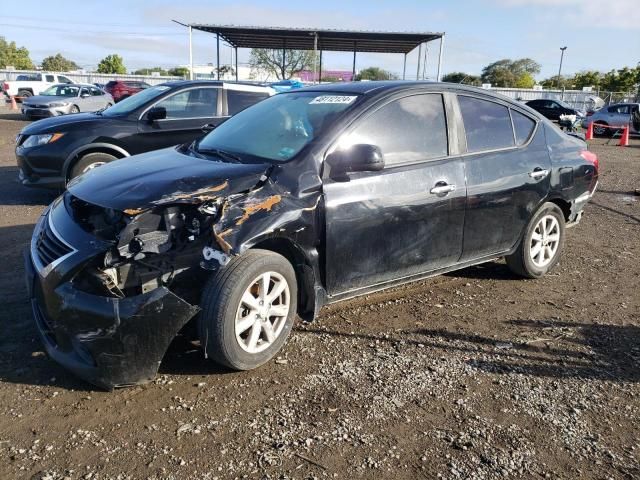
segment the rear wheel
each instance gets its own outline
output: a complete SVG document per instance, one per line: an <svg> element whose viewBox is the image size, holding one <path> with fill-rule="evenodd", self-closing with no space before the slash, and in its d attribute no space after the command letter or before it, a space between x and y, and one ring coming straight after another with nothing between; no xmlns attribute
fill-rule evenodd
<svg viewBox="0 0 640 480"><path fill-rule="evenodd" d="M76 162L72 168L69 176L69 180L74 178L93 169L117 159L117 157L106 153L98 152L86 154Z"/></svg>
<svg viewBox="0 0 640 480"><path fill-rule="evenodd" d="M594 135L601 136L609 135L610 129L606 128L607 125L606 122L596 122L598 123L594 123L593 128Z"/></svg>
<svg viewBox="0 0 640 480"><path fill-rule="evenodd" d="M17 95L18 97L25 98L33 96L33 94L31 91L27 90L20 90Z"/></svg>
<svg viewBox="0 0 640 480"><path fill-rule="evenodd" d="M280 255L270 251L255 249L235 258L210 278L203 292L201 304L202 308L198 324L200 341L203 349L216 362L236 370L249 370L264 364L276 355L283 346L291 330L297 310L297 283L295 273L289 261Z"/></svg>
<svg viewBox="0 0 640 480"><path fill-rule="evenodd" d="M505 257L508 266L514 273L527 278L538 278L544 275L558 263L564 243L565 224L564 215L560 208L553 203L547 202L538 210L529 223L517 249L513 254Z"/></svg>

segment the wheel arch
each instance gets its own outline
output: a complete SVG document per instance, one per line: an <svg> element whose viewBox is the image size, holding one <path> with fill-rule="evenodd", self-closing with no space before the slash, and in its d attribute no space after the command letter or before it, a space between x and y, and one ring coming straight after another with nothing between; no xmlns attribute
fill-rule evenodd
<svg viewBox="0 0 640 480"><path fill-rule="evenodd" d="M86 154L95 153L104 153L116 156L118 158L130 157L130 154L120 146L107 143L94 143L80 147L72 152L67 158L64 164L62 171L65 179L65 183L69 181L69 175L76 162Z"/></svg>
<svg viewBox="0 0 640 480"><path fill-rule="evenodd" d="M556 197L552 197L548 199L547 198L547 202L553 203L559 207L563 213L564 219L565 217L565 222L569 222L571 215L572 203L563 198L558 196Z"/></svg>
<svg viewBox="0 0 640 480"><path fill-rule="evenodd" d="M281 255L289 261L294 269L298 286L298 314L305 320L312 321L322 304L321 288L314 262L317 264L317 251L313 259L314 253L307 253L291 239L284 237L271 237L259 241L251 246L249 250L256 249L268 250Z"/></svg>

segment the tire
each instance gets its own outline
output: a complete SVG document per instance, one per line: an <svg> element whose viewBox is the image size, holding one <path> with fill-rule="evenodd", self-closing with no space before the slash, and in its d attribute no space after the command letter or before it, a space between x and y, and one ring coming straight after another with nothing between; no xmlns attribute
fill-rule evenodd
<svg viewBox="0 0 640 480"><path fill-rule="evenodd" d="M98 152L86 154L75 163L71 169L69 177L70 180L86 172L87 171L117 159L117 157L106 153Z"/></svg>
<svg viewBox="0 0 640 480"><path fill-rule="evenodd" d="M212 358L215 362L235 370L248 370L256 368L272 359L284 345L291 331L297 311L297 282L295 272L289 261L279 254L266 250L255 249L233 259L209 279L202 294L201 304L202 310L198 320L198 329L201 345L207 356ZM286 283L286 290L272 303L276 306L269 308L269 299L254 309L241 300L248 294L252 296L251 303L260 299L262 290L257 282L267 271L272 277L266 294L273 293L283 279ZM270 316L272 312L282 313L286 310L286 315ZM270 326L271 340L266 329L267 322ZM255 336L254 349L250 349Z"/></svg>
<svg viewBox="0 0 640 480"><path fill-rule="evenodd" d="M505 258L508 266L515 274L527 278L540 278L553 268L559 261L564 244L565 232L565 218L561 209L555 203L547 202L541 207L531 219L515 252ZM547 234L543 232L543 220L547 228ZM536 251L541 252L536 255Z"/></svg>
<svg viewBox="0 0 640 480"><path fill-rule="evenodd" d="M33 94L31 91L27 90L22 90L18 91L18 97L25 98L33 96Z"/></svg>
<svg viewBox="0 0 640 480"><path fill-rule="evenodd" d="M599 121L601 122L595 121L597 122L594 122L593 130L594 136L610 136L611 134L611 129L599 127L601 126L605 126L609 125L605 122Z"/></svg>
<svg viewBox="0 0 640 480"><path fill-rule="evenodd" d="M70 110L70 114L76 114L80 112L79 106L73 105Z"/></svg>

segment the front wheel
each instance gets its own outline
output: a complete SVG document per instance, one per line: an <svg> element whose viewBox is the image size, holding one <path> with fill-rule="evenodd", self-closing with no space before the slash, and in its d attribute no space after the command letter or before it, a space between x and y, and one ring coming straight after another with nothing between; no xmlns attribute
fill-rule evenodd
<svg viewBox="0 0 640 480"><path fill-rule="evenodd" d="M200 342L206 354L218 363L236 370L251 370L267 362L277 354L283 346L292 328L297 310L297 284L295 272L289 261L277 253L265 250L255 249L235 258L208 280L203 292L201 304L202 310L198 323Z"/></svg>
<svg viewBox="0 0 640 480"><path fill-rule="evenodd" d="M508 266L514 273L527 278L540 278L558 263L564 243L565 227L564 214L556 204L547 201L538 211L529 223L517 249L513 254L505 257Z"/></svg>
<svg viewBox="0 0 640 480"><path fill-rule="evenodd" d="M98 152L86 154L77 161L70 171L69 180L70 180L80 175L103 165L117 159L117 157L106 153Z"/></svg>
<svg viewBox="0 0 640 480"><path fill-rule="evenodd" d="M76 114L80 112L80 110L78 106L74 105L70 108L70 114Z"/></svg>
<svg viewBox="0 0 640 480"><path fill-rule="evenodd" d="M607 123L601 122L603 123L594 123L593 128L594 135L599 136L603 136L608 135L610 131L607 127Z"/></svg>

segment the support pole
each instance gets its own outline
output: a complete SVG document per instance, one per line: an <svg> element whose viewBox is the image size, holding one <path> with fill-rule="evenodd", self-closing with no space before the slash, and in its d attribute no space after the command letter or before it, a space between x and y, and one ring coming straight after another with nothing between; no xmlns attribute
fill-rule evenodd
<svg viewBox="0 0 640 480"><path fill-rule="evenodd" d="M319 83L318 80L319 76L318 75L318 35L316 31L314 34L314 64L313 79L313 83Z"/></svg>
<svg viewBox="0 0 640 480"><path fill-rule="evenodd" d="M351 81L355 81L356 63L357 43L358 42L354 42L353 62L352 69L352 77Z"/></svg>
<svg viewBox="0 0 640 480"><path fill-rule="evenodd" d="M216 52L217 50L216 57L217 68L216 73L217 71L216 79L220 81L220 47L219 34L216 34Z"/></svg>
<svg viewBox="0 0 640 480"><path fill-rule="evenodd" d="M441 80L441 72L443 53L444 33L443 33L440 39L440 44L438 61L437 74L436 81L440 82Z"/></svg>
<svg viewBox="0 0 640 480"><path fill-rule="evenodd" d="M405 80L406 78L406 69L407 57L407 53L405 53L404 56L403 70L403 74L402 79Z"/></svg>
<svg viewBox="0 0 640 480"><path fill-rule="evenodd" d="M418 54L417 71L416 76L416 80L419 80L420 70L422 54L422 42L419 46Z"/></svg>
<svg viewBox="0 0 640 480"><path fill-rule="evenodd" d="M425 53L423 61L422 76L422 80L425 80L426 77L428 64L427 63L428 61L429 45L427 42L425 45Z"/></svg>
<svg viewBox="0 0 640 480"><path fill-rule="evenodd" d="M235 77L237 83L239 79L238 64L238 47L235 47Z"/></svg>
<svg viewBox="0 0 640 480"><path fill-rule="evenodd" d="M282 55L282 61L281 72L282 80L286 79L285 78L285 73L286 67L285 69L286 61L286 48L287 47L283 46Z"/></svg>
<svg viewBox="0 0 640 480"><path fill-rule="evenodd" d="M324 51L320 50L319 63L319 68L318 83L321 83L322 79L322 64L323 52Z"/></svg>
<svg viewBox="0 0 640 480"><path fill-rule="evenodd" d="M193 70L193 61L192 40L192 27L193 26L189 25L189 63L190 67L189 72L189 80L193 80L194 75Z"/></svg>

